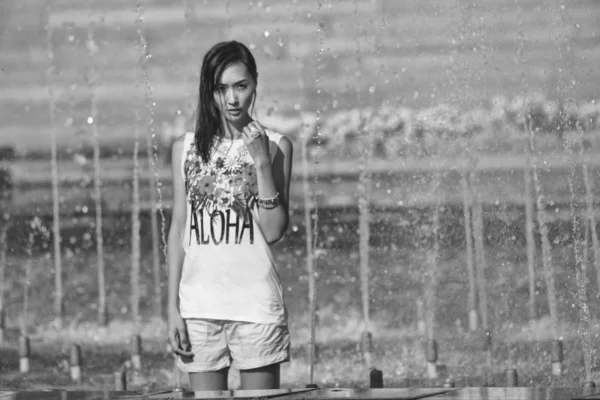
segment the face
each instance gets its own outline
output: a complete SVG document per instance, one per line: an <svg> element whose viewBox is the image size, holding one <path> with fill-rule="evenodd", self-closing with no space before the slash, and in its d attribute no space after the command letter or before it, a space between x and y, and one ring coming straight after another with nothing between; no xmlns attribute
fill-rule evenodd
<svg viewBox="0 0 600 400"><path fill-rule="evenodd" d="M239 62L229 66L223 71L220 82L217 83L214 94L214 100L223 118L231 122L239 121L248 117L256 84L244 63Z"/></svg>

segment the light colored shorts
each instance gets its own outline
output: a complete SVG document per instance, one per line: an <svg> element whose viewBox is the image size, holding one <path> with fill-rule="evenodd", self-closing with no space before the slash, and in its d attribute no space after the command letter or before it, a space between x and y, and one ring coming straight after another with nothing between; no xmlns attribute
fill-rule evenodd
<svg viewBox="0 0 600 400"><path fill-rule="evenodd" d="M230 366L233 362L236 368L240 370L253 369L287 361L290 359L290 339L288 327L276 325L224 320L198 319L185 319L189 339L192 347L193 357L177 356L177 365L180 370L187 373L212 371L216 371Z"/></svg>

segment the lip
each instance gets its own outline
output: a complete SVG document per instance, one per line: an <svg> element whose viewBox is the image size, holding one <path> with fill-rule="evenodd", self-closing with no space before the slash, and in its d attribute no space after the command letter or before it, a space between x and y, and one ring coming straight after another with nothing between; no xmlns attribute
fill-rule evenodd
<svg viewBox="0 0 600 400"><path fill-rule="evenodd" d="M233 114L237 114L241 113L242 110L240 109L228 109L228 113Z"/></svg>

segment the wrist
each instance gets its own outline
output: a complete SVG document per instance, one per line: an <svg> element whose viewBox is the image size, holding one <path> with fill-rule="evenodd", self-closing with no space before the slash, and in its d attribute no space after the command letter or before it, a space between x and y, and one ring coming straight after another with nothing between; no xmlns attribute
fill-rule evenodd
<svg viewBox="0 0 600 400"><path fill-rule="evenodd" d="M256 160L254 164L257 171L258 172L270 171L271 167L269 160Z"/></svg>
<svg viewBox="0 0 600 400"><path fill-rule="evenodd" d="M179 308L178 304L170 304L168 307L169 314L170 313L179 313Z"/></svg>

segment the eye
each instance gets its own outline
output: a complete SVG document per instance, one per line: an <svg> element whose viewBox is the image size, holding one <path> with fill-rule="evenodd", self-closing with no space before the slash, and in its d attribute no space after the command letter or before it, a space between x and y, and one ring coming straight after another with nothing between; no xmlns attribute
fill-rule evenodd
<svg viewBox="0 0 600 400"><path fill-rule="evenodd" d="M240 90L243 90L247 88L247 85L245 84L239 84L238 87Z"/></svg>

